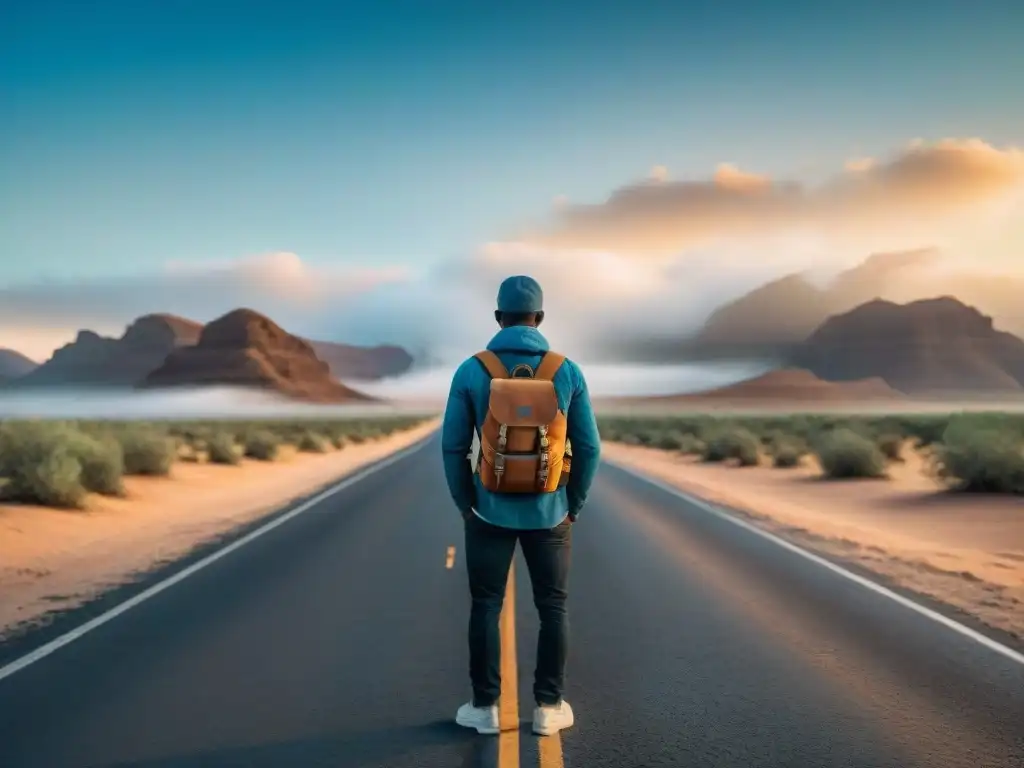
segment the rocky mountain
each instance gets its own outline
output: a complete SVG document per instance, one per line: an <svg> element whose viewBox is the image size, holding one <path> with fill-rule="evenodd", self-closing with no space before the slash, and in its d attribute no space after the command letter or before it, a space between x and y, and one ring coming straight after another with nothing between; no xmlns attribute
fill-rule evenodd
<svg viewBox="0 0 1024 768"><path fill-rule="evenodd" d="M829 381L844 381L880 377L897 390L914 395L962 395L1024 392L1024 341L1013 335L995 328L993 318L950 296L899 304L882 300L874 300L828 319L791 353L790 362Z"/></svg>
<svg viewBox="0 0 1024 768"><path fill-rule="evenodd" d="M102 337L92 331L84 330L79 332L75 341L55 351L50 359L27 374L12 382L12 386L23 387L96 386L133 386L164 361L171 352L181 347L196 344L203 326L198 323L169 314L152 314L137 318L120 338Z"/></svg>
<svg viewBox="0 0 1024 768"><path fill-rule="evenodd" d="M268 390L296 399L317 402L344 402L371 398L345 386L333 377L327 363L320 359L309 342L287 332L267 317L248 309L237 309L211 322L204 327L196 344L179 348L170 353L164 362L142 380L139 386L148 389L154 388L223 385L250 387Z"/></svg>
<svg viewBox="0 0 1024 768"><path fill-rule="evenodd" d="M412 355L402 347L382 345L371 347L354 346L332 342L309 341L319 358L328 364L333 375L340 380L366 381L400 375L408 371L412 366L414 361Z"/></svg>
<svg viewBox="0 0 1024 768"><path fill-rule="evenodd" d="M19 378L27 374L39 366L37 363L24 355L14 350L4 348L0 348L0 381L7 381Z"/></svg>
<svg viewBox="0 0 1024 768"><path fill-rule="evenodd" d="M130 325L121 338L103 337L90 330L81 330L74 341L55 351L51 359L39 365L12 351L0 350L0 380L17 387L133 387L161 364L173 350L198 343L203 325L194 321L168 314L152 314L139 318ZM309 341L318 357L327 363L334 378L357 381L375 380L404 373L413 366L413 358L405 349L395 346L364 347L324 341Z"/></svg>
<svg viewBox="0 0 1024 768"><path fill-rule="evenodd" d="M938 252L928 249L874 254L859 265L841 273L827 286L819 287L802 274L792 274L771 282L715 310L689 345L695 351L715 356L722 354L756 354L759 348L770 353L787 349L791 345L801 341L830 316L850 310L859 305L877 298L885 298L918 269L932 265L938 259Z"/></svg>
<svg viewBox="0 0 1024 768"><path fill-rule="evenodd" d="M711 346L755 345L784 343L803 339L829 315L830 302L827 292L820 289L798 274L792 274L768 283L713 312L697 336L697 342Z"/></svg>

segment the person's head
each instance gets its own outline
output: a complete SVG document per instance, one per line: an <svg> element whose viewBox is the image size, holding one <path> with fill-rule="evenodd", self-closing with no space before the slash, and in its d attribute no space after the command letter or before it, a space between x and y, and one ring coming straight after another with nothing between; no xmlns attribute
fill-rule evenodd
<svg viewBox="0 0 1024 768"><path fill-rule="evenodd" d="M527 276L512 276L503 281L498 292L495 319L502 328L517 326L526 326L535 327L540 325L544 317L542 288L534 279Z"/></svg>

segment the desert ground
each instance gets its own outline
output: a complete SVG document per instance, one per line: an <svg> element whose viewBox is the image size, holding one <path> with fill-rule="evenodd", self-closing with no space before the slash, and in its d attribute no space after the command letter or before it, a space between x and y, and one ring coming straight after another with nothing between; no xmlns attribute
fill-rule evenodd
<svg viewBox="0 0 1024 768"><path fill-rule="evenodd" d="M830 557L870 571L890 583L936 599L998 629L1024 637L1024 496L1012 493L970 493L953 490L933 470L938 445L920 445L911 436L900 437L899 460L886 462L883 478L829 479L812 448L793 468L773 467L769 449L761 448L757 466L738 466L736 461L707 461L699 446L667 449L637 443L659 441L624 438L619 423L625 420L634 424L625 431L636 433L672 423L663 409L658 416L635 412L630 417L602 412L603 430L617 433L602 442L605 460L643 472L685 492L735 512L782 537ZM757 409L761 417L768 418L784 433L787 420L807 417L789 416L798 406ZM748 411L719 412L713 421L752 426L755 420ZM852 405L830 411L833 418L857 420ZM879 418L879 413L861 419Z"/></svg>
<svg viewBox="0 0 1024 768"><path fill-rule="evenodd" d="M48 612L71 609L109 588L130 580L162 563L175 560L201 544L255 520L336 481L366 465L413 444L436 429L436 417L390 435L322 453L298 451L286 445L274 462L241 459L237 465L216 464L193 460L177 461L167 477L126 476L123 497L89 494L81 509L62 509L26 504L0 504L0 638L44 621Z"/></svg>

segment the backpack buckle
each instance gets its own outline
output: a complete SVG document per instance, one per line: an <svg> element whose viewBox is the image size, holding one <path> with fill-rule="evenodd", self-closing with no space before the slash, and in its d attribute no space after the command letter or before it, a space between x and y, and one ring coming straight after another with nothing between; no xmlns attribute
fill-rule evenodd
<svg viewBox="0 0 1024 768"><path fill-rule="evenodd" d="M537 477L539 486L544 487L547 483L549 472L549 458L548 453L545 451L540 453L538 458L539 462L538 475Z"/></svg>

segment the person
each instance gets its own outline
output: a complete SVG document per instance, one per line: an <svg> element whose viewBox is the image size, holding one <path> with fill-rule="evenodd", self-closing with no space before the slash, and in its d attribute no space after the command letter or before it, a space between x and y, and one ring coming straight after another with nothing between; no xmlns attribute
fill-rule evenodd
<svg viewBox="0 0 1024 768"><path fill-rule="evenodd" d="M500 653L499 621L508 575L518 541L527 564L540 621L534 682L533 731L546 736L573 725L574 712L563 696L569 629L566 604L573 527L583 509L599 463L600 439L586 381L579 365L551 351L539 328L544 318L543 291L533 278L521 275L507 278L499 287L495 317L500 327L485 351L464 361L453 375L442 427L442 448L446 480L452 499L464 518L466 563L471 599L469 634L471 700L459 708L455 722L483 733L499 733ZM476 472L470 458L475 433L487 445L489 408L492 404L492 379L509 371L525 371L552 381L530 390L552 398L546 412L554 416L549 435L553 444L559 444L559 429L570 450L569 471L536 492L505 492L517 474L509 469L505 487L489 461L505 463L491 450L477 454ZM544 408L540 394L526 398Z"/></svg>

